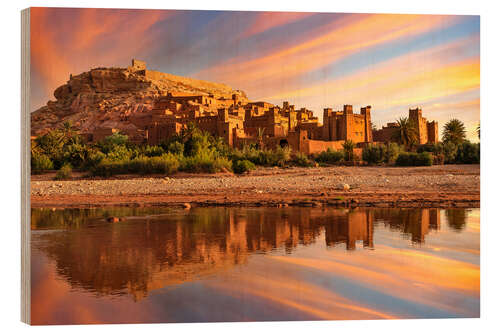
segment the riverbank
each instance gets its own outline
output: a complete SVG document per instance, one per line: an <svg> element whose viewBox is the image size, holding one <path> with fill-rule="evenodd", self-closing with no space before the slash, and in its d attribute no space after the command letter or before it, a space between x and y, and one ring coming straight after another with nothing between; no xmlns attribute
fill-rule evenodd
<svg viewBox="0 0 500 333"><path fill-rule="evenodd" d="M81 207L97 207L113 205L136 206L329 206L422 207L480 207L480 165L438 165L429 167L353 167L285 168L264 168L256 170L247 175L237 176L231 173L213 174L178 174L167 177L162 176L142 177L127 175L106 179L86 178L82 175L75 174L74 179L65 181L52 180L54 175L48 174L31 177L31 207L51 207L58 208Z"/></svg>

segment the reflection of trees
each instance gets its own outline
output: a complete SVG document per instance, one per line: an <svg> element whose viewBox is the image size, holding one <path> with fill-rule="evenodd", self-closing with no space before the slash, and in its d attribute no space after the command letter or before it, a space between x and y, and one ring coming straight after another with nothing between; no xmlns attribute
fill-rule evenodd
<svg viewBox="0 0 500 333"><path fill-rule="evenodd" d="M268 252L279 247L290 253L300 244L313 244L324 231L326 246L342 244L349 250L355 250L357 241L362 241L364 247L373 247L373 226L375 220L411 236L412 241L422 241L429 229L439 229L439 209L416 210L406 209L357 209L351 210L299 208L277 209L248 209L196 208L189 211L176 211L161 209L151 210L147 209L113 211L113 215L123 216L128 214L136 217L114 224L106 223L103 218L111 212L104 210L80 210L32 211L32 229L60 226L68 229L63 232L52 232L33 234L33 249L42 251L55 261L57 273L69 282L72 286L92 291L98 295L121 294L131 294L136 300L146 296L151 290L192 280L240 264L244 264L251 253Z"/></svg>
<svg viewBox="0 0 500 333"><path fill-rule="evenodd" d="M461 231L465 227L467 216L467 210L463 209L446 209L445 211L445 215L447 219L448 226L453 229L459 231Z"/></svg>
<svg viewBox="0 0 500 333"><path fill-rule="evenodd" d="M91 224L110 216L115 216L119 217L126 216L141 216L165 213L167 210L160 208L149 207L147 208L113 207L107 208L85 209L70 208L64 209L52 209L48 208L32 209L31 212L31 230L61 228L72 228L87 227Z"/></svg>

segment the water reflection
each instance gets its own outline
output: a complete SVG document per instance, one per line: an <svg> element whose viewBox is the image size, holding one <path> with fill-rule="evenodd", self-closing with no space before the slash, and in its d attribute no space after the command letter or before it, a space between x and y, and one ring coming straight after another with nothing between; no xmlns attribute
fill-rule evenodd
<svg viewBox="0 0 500 333"><path fill-rule="evenodd" d="M335 251L344 249L352 253L361 248L377 249L375 229L382 228L411 243L423 244L427 235L442 228L440 209L356 209L352 210L301 208L273 209L248 209L198 208L187 211L145 208L141 209L114 208L103 210L89 210L67 209L62 210L32 209L32 242L34 263L38 256L46 256L53 264L56 275L68 283L73 290L81 290L100 298L130 296L135 303L147 298L151 291L209 278L248 264L251 257L283 250L285 254L294 254L299 248L316 247L322 245ZM467 214L465 210L446 210L445 215L449 226L455 230L463 230ZM124 221L113 224L107 223L105 218L110 215L127 217ZM380 254L386 252L386 244L380 244ZM302 265L311 259L289 262ZM39 287L35 278L34 291ZM33 264L33 271L37 270L38 264ZM322 263L317 267L329 267ZM291 260L284 257L280 262Z"/></svg>

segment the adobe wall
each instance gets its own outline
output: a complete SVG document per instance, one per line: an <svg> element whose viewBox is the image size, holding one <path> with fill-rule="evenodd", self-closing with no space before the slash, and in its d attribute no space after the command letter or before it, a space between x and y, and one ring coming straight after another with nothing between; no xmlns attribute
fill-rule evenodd
<svg viewBox="0 0 500 333"><path fill-rule="evenodd" d="M383 127L383 128L373 132L373 141L376 142L388 142L392 141L392 139L393 133L398 129L394 127Z"/></svg>
<svg viewBox="0 0 500 333"><path fill-rule="evenodd" d="M118 132L118 129L112 128L96 128L93 132L92 139L94 142L98 142L111 135Z"/></svg>
<svg viewBox="0 0 500 333"><path fill-rule="evenodd" d="M163 142L172 136L181 132L184 126L184 125L178 122L171 122L169 123L165 123L161 124L155 123L147 126L146 131L146 138L148 145L157 145Z"/></svg>
<svg viewBox="0 0 500 333"><path fill-rule="evenodd" d="M329 148L333 150L339 150L343 149L342 145L345 141L341 140L337 141L332 141L312 140L306 140L304 147L305 148L303 152L309 155L314 153L318 153L324 151L325 151Z"/></svg>

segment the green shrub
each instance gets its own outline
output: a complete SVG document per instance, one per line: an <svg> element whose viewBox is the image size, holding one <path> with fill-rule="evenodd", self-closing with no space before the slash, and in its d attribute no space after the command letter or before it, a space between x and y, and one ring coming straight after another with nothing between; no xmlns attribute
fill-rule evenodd
<svg viewBox="0 0 500 333"><path fill-rule="evenodd" d="M444 154L440 153L439 154L433 155L433 165L443 165L445 160Z"/></svg>
<svg viewBox="0 0 500 333"><path fill-rule="evenodd" d="M433 157L429 152L415 153L411 152L407 153L408 152L402 152L404 153L400 153L396 161L396 165L399 166L431 166L433 162Z"/></svg>
<svg viewBox="0 0 500 333"><path fill-rule="evenodd" d="M111 160L107 158L103 159L97 166L92 169L92 175L107 177L114 175L131 173L148 174L171 174L177 171L179 167L179 161L175 155L167 153L161 156L148 157L143 156L130 160Z"/></svg>
<svg viewBox="0 0 500 333"><path fill-rule="evenodd" d="M94 176L98 176L107 177L118 174L124 174L128 173L128 165L129 161L122 161L110 160L104 157L97 166L94 167L91 171Z"/></svg>
<svg viewBox="0 0 500 333"><path fill-rule="evenodd" d="M436 154L442 151L438 144L428 143L427 144L419 145L417 148L417 153L428 152L435 154Z"/></svg>
<svg viewBox="0 0 500 333"><path fill-rule="evenodd" d="M141 149L140 152L143 155L149 157L162 156L164 153L165 155L165 150L160 146L150 146L148 145Z"/></svg>
<svg viewBox="0 0 500 333"><path fill-rule="evenodd" d="M110 160L117 161L123 161L130 160L132 157L133 151L127 148L126 146L122 145L117 145L119 146L114 146L113 149L106 154L106 158Z"/></svg>
<svg viewBox="0 0 500 333"><path fill-rule="evenodd" d="M334 164L341 161L342 160L344 156L343 152L339 151L335 151L330 148L327 149L327 150L320 153L315 157L316 162L321 163L330 164Z"/></svg>
<svg viewBox="0 0 500 333"><path fill-rule="evenodd" d="M184 151L184 144L181 144L183 143L176 141L172 141L174 142L170 142L167 147L167 151L173 154L178 155L183 155Z"/></svg>
<svg viewBox="0 0 500 333"><path fill-rule="evenodd" d="M101 163L102 160L106 158L106 155L102 152L98 150L90 150L86 159L84 162L83 167L88 170L91 170Z"/></svg>
<svg viewBox="0 0 500 333"><path fill-rule="evenodd" d="M230 160L224 157L220 157L213 153L212 154L206 153L201 153L194 156L189 156L181 158L179 170L187 172L200 173L204 172L209 173L214 173L219 172L225 170L232 170L232 164Z"/></svg>
<svg viewBox="0 0 500 333"><path fill-rule="evenodd" d="M31 159L31 172L34 174L38 174L46 170L53 170L54 166L53 163L47 155L35 153L36 154L32 154Z"/></svg>
<svg viewBox="0 0 500 333"><path fill-rule="evenodd" d="M386 147L382 145L371 145L371 144L365 147L364 146L362 153L362 157L363 161L364 161L371 165L374 164L379 164L385 161L386 157Z"/></svg>
<svg viewBox="0 0 500 333"><path fill-rule="evenodd" d="M416 156L415 165L418 166L432 166L433 162L433 155L428 152L423 152L421 153L417 153Z"/></svg>
<svg viewBox="0 0 500 333"><path fill-rule="evenodd" d="M446 164L450 164L455 163L458 148L455 144L451 142L446 142L448 143L438 143L437 146L437 151L438 153L442 153L444 156L444 163Z"/></svg>
<svg viewBox="0 0 500 333"><path fill-rule="evenodd" d="M392 142L391 142L386 145L386 155L384 161L384 162L388 164L392 164L396 162L397 159L399 154L403 151L403 149L399 144Z"/></svg>
<svg viewBox="0 0 500 333"><path fill-rule="evenodd" d="M256 168L255 164L248 160L239 160L234 163L233 164L233 169L234 173L241 174L242 174L251 170L253 170Z"/></svg>
<svg viewBox="0 0 500 333"><path fill-rule="evenodd" d="M73 144L63 147L63 156L65 164L69 164L77 168L83 166L90 152L89 147L83 144Z"/></svg>
<svg viewBox="0 0 500 333"><path fill-rule="evenodd" d="M274 152L275 156L274 166L284 166L287 162L291 160L291 149L287 146L283 147L279 146L277 146Z"/></svg>
<svg viewBox="0 0 500 333"><path fill-rule="evenodd" d="M72 169L70 164L64 164L57 172L55 178L56 180L60 180L69 179L71 176Z"/></svg>
<svg viewBox="0 0 500 333"><path fill-rule="evenodd" d="M177 171L179 167L179 162L176 156L172 154L168 153L160 156L146 157L139 157L129 161L127 168L129 172L133 173L146 174L171 174Z"/></svg>
<svg viewBox="0 0 500 333"><path fill-rule="evenodd" d="M304 167L310 167L314 164L313 163L308 157L307 154L299 152L298 152L294 155L293 162L293 163L299 166Z"/></svg>
<svg viewBox="0 0 500 333"><path fill-rule="evenodd" d="M471 164L475 164L480 163L480 145L466 141L458 145L457 150L455 161L456 163Z"/></svg>

